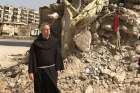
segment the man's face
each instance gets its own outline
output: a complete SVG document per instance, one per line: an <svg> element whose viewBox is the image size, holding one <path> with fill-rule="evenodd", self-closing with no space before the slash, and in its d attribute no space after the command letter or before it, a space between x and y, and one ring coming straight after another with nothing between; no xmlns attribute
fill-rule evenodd
<svg viewBox="0 0 140 93"><path fill-rule="evenodd" d="M45 25L42 30L42 34L44 37L48 37L50 33L50 26L49 25Z"/></svg>

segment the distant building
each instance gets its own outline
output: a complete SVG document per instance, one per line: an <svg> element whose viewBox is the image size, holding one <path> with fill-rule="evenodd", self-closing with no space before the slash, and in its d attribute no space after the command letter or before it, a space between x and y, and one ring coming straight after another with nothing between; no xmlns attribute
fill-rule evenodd
<svg viewBox="0 0 140 93"><path fill-rule="evenodd" d="M3 22L3 6L0 5L0 22Z"/></svg>
<svg viewBox="0 0 140 93"><path fill-rule="evenodd" d="M28 22L29 24L34 23L34 10L29 10Z"/></svg>
<svg viewBox="0 0 140 93"><path fill-rule="evenodd" d="M4 6L3 17L3 22L4 22L8 23L12 21L13 11L13 7L11 6Z"/></svg>
<svg viewBox="0 0 140 93"><path fill-rule="evenodd" d="M21 21L21 9L19 8L15 8L14 7L13 12L12 22L16 23L20 23Z"/></svg>
<svg viewBox="0 0 140 93"><path fill-rule="evenodd" d="M39 22L39 12L32 9L25 8L21 7L15 7L7 5L4 6L0 5L0 34L4 34L15 33L18 35L30 35L31 31L38 28Z"/></svg>
<svg viewBox="0 0 140 93"><path fill-rule="evenodd" d="M28 22L29 10L26 8L22 8L21 11L21 22L27 24L28 24Z"/></svg>
<svg viewBox="0 0 140 93"><path fill-rule="evenodd" d="M39 11L34 11L34 22L36 25L39 24L39 19L40 19L39 15Z"/></svg>

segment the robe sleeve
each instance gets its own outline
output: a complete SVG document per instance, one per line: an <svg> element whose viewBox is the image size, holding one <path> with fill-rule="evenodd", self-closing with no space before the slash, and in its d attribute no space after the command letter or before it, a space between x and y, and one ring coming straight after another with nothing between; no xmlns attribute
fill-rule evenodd
<svg viewBox="0 0 140 93"><path fill-rule="evenodd" d="M33 73L34 71L35 65L35 61L36 57L35 59L35 53L33 44L32 44L30 49L29 52L28 67L28 73Z"/></svg>
<svg viewBox="0 0 140 93"><path fill-rule="evenodd" d="M64 70L63 58L62 57L61 50L59 46L57 46L56 50L56 54L55 67L57 71L60 70Z"/></svg>

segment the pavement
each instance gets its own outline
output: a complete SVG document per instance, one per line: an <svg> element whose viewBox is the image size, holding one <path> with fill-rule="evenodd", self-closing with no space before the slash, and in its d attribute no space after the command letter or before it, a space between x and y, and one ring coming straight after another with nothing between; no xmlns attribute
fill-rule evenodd
<svg viewBox="0 0 140 93"><path fill-rule="evenodd" d="M0 64L2 67L6 67L6 68L14 65L18 63L18 62L11 60L12 58L11 54L12 55L23 55L27 52L26 51L30 49L30 46L33 41L31 40L18 40L4 39L0 39Z"/></svg>
<svg viewBox="0 0 140 93"><path fill-rule="evenodd" d="M11 46L22 46L29 47L33 41L34 40L22 40L8 39L0 39L0 45Z"/></svg>

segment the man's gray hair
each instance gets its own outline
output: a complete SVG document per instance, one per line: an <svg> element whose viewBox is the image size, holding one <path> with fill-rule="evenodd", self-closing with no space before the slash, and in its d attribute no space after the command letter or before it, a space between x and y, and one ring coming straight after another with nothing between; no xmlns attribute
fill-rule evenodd
<svg viewBox="0 0 140 93"><path fill-rule="evenodd" d="M49 25L50 27L50 24L46 22L44 24L43 22L40 26L40 31L42 31L45 25Z"/></svg>

